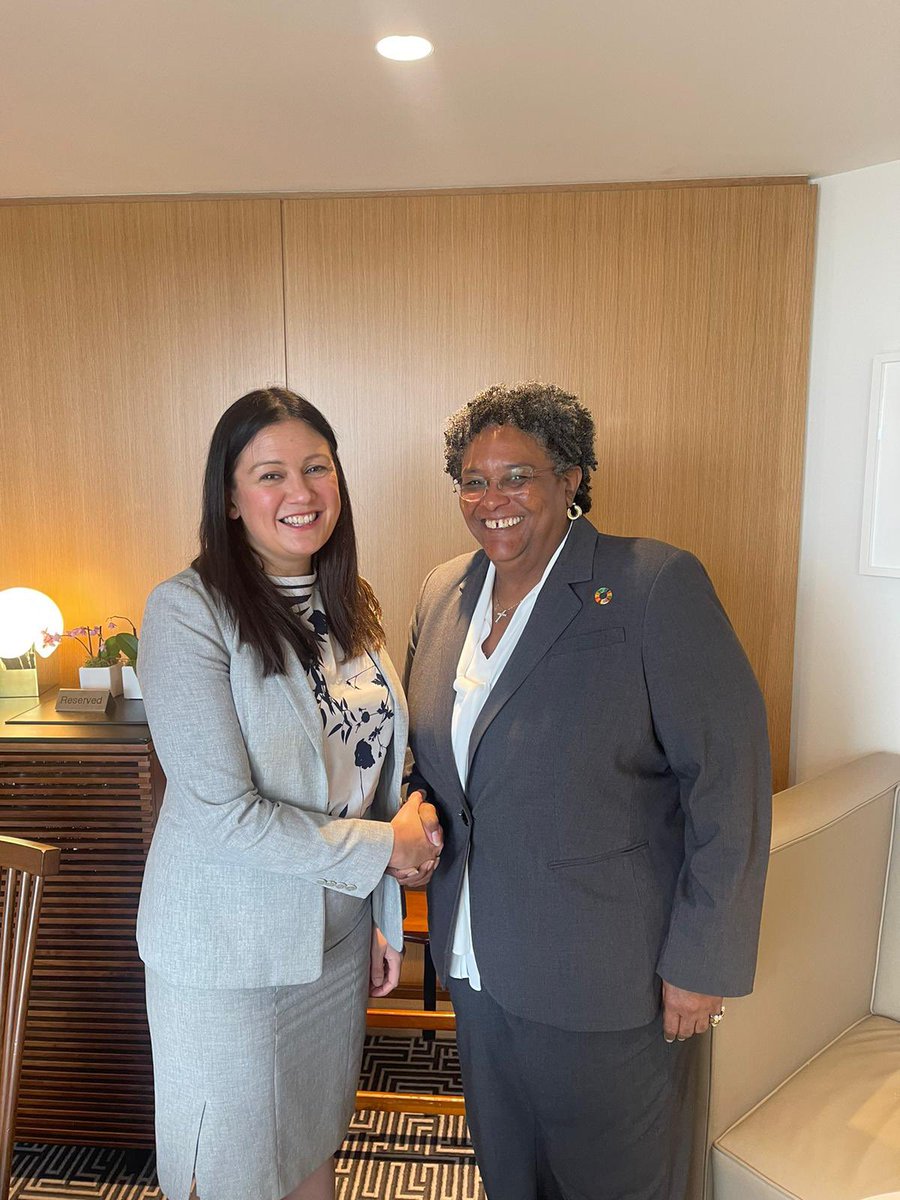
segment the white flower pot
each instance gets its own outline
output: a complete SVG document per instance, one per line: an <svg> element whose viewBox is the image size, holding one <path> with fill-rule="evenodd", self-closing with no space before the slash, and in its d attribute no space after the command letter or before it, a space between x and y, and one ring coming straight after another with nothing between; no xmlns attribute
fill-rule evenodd
<svg viewBox="0 0 900 1200"><path fill-rule="evenodd" d="M124 699L143 699L139 682L134 668L129 665L123 665L121 668Z"/></svg>
<svg viewBox="0 0 900 1200"><path fill-rule="evenodd" d="M120 664L108 667L80 667L79 672L79 678L81 689L108 689L113 696L122 695L123 689L122 669Z"/></svg>

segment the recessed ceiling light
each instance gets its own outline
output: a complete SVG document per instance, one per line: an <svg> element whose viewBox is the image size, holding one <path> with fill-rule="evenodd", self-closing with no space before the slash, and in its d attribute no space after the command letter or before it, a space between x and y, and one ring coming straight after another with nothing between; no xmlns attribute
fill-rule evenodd
<svg viewBox="0 0 900 1200"><path fill-rule="evenodd" d="M384 57L399 61L412 61L425 58L433 52L434 48L431 42L421 36L406 36L396 35L383 38L376 44L376 51Z"/></svg>

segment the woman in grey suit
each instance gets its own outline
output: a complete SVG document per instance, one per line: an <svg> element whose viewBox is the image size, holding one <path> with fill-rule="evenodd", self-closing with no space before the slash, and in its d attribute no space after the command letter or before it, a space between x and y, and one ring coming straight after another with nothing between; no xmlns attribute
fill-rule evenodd
<svg viewBox="0 0 900 1200"><path fill-rule="evenodd" d="M408 725L403 694L384 648L379 606L368 584L359 577L351 506L332 428L317 408L283 388L250 392L225 411L213 434L206 467L199 553L191 568L155 588L144 613L139 672L152 735L168 784L149 854L138 916L138 942L146 973L156 1092L158 1174L169 1200L188 1200L194 1178L200 1200L334 1200L333 1158L352 1113L364 1033L366 994L384 995L396 985L401 961L402 921L398 885L385 871L426 876L442 845L432 806L398 801Z"/></svg>
<svg viewBox="0 0 900 1200"><path fill-rule="evenodd" d="M721 1020L722 998L751 988L768 843L770 780L765 713L757 684L707 575L694 556L657 541L601 535L582 517L591 507L590 473L596 468L593 419L575 397L549 385L489 388L451 418L446 433L446 469L455 482L463 518L481 549L435 568L423 585L412 627L407 672L415 771L411 783L436 803L446 847L429 889L432 953L452 996L470 1128L489 1200L658 1200L678 1192L668 1161L680 1043Z"/></svg>

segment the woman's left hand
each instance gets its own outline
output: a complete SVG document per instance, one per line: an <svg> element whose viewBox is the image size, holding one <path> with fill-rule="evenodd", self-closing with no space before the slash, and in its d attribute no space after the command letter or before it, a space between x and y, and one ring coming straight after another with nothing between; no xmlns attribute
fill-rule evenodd
<svg viewBox="0 0 900 1200"><path fill-rule="evenodd" d="M399 984L403 955L389 944L377 926L373 926L371 944L370 977L369 996L379 997L388 995Z"/></svg>
<svg viewBox="0 0 900 1200"><path fill-rule="evenodd" d="M664 1038L667 1042L684 1041L697 1034L703 1034L709 1030L711 1017L722 1012L724 998L685 990L663 981L662 987L663 1027Z"/></svg>

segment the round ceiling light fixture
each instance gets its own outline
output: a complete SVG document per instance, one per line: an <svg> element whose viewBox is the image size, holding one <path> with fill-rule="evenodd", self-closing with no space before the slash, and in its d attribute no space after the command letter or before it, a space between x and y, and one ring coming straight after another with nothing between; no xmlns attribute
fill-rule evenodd
<svg viewBox="0 0 900 1200"><path fill-rule="evenodd" d="M384 57L398 61L413 61L422 59L433 53L434 49L433 44L424 37L411 35L394 35L385 37L378 41L375 47L378 53Z"/></svg>

